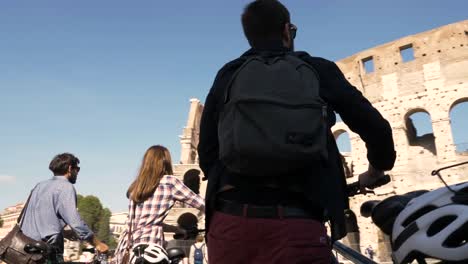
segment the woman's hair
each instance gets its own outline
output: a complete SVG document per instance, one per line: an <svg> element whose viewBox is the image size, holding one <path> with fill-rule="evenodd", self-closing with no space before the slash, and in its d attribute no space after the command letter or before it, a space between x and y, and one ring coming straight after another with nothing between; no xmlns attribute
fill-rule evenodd
<svg viewBox="0 0 468 264"><path fill-rule="evenodd" d="M145 154L138 175L135 180L130 186L127 192L127 196L136 203L140 203L152 196L160 181L163 175L172 175L173 173L171 157L168 149L159 145L149 147Z"/></svg>

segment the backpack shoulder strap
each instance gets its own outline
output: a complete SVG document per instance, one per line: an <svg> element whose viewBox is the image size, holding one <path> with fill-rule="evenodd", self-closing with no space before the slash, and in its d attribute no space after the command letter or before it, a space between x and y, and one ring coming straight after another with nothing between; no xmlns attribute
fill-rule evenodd
<svg viewBox="0 0 468 264"><path fill-rule="evenodd" d="M226 103L229 101L229 97L232 84L235 78L236 78L240 71L244 69L246 65L248 65L251 61L256 60L264 61L260 55L250 55L252 56L248 56L240 57L244 60L237 70L233 73L228 83L226 90L225 90L223 102Z"/></svg>

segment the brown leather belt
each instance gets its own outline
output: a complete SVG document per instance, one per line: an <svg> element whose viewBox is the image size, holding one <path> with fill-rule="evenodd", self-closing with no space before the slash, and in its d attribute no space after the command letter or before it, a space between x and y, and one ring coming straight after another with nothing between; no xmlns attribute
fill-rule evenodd
<svg viewBox="0 0 468 264"><path fill-rule="evenodd" d="M315 212L298 207L289 206L285 205L278 205L262 206L247 204L243 204L232 201L222 200L224 199L218 199L216 203L216 211L217 211L231 215L239 216L243 216L253 218L292 218L313 219L318 221L323 222L323 211Z"/></svg>

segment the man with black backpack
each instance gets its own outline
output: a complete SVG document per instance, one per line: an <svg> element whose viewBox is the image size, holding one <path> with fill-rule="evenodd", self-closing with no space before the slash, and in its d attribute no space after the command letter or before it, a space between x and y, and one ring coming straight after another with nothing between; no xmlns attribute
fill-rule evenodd
<svg viewBox="0 0 468 264"><path fill-rule="evenodd" d="M392 169L396 157L390 125L360 92L347 81L335 63L322 58L312 57L305 52L294 52L294 43L297 27L291 23L289 12L278 0L257 0L247 5L242 16L242 23L245 35L252 48L237 59L226 64L218 73L206 100L200 126L200 141L198 147L200 166L208 180L206 199L206 225L210 262L219 264L230 263L331 263L331 248L324 222L331 221L331 239L338 240L346 235L344 210L348 208L348 198L345 191L346 183L341 158L335 141L330 129L336 122L334 111L338 112L346 124L363 139L368 150L369 170L359 176L360 187L373 187L384 175L383 171Z"/></svg>

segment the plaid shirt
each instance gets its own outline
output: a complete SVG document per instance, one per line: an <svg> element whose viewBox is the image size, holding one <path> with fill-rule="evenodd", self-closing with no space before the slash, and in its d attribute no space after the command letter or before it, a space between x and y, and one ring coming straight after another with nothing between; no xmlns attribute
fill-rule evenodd
<svg viewBox="0 0 468 264"><path fill-rule="evenodd" d="M114 261L119 264L127 246L128 234L128 223L132 218L132 246L141 243L153 243L164 246L164 236L162 224L171 209L174 205L176 201L180 201L200 210L204 210L204 199L192 191L180 181L176 176L164 175L161 180L153 195L142 203L136 205L134 215L132 209L134 202L130 199L129 210L129 215L127 221L127 229L121 234L117 248L116 248Z"/></svg>

